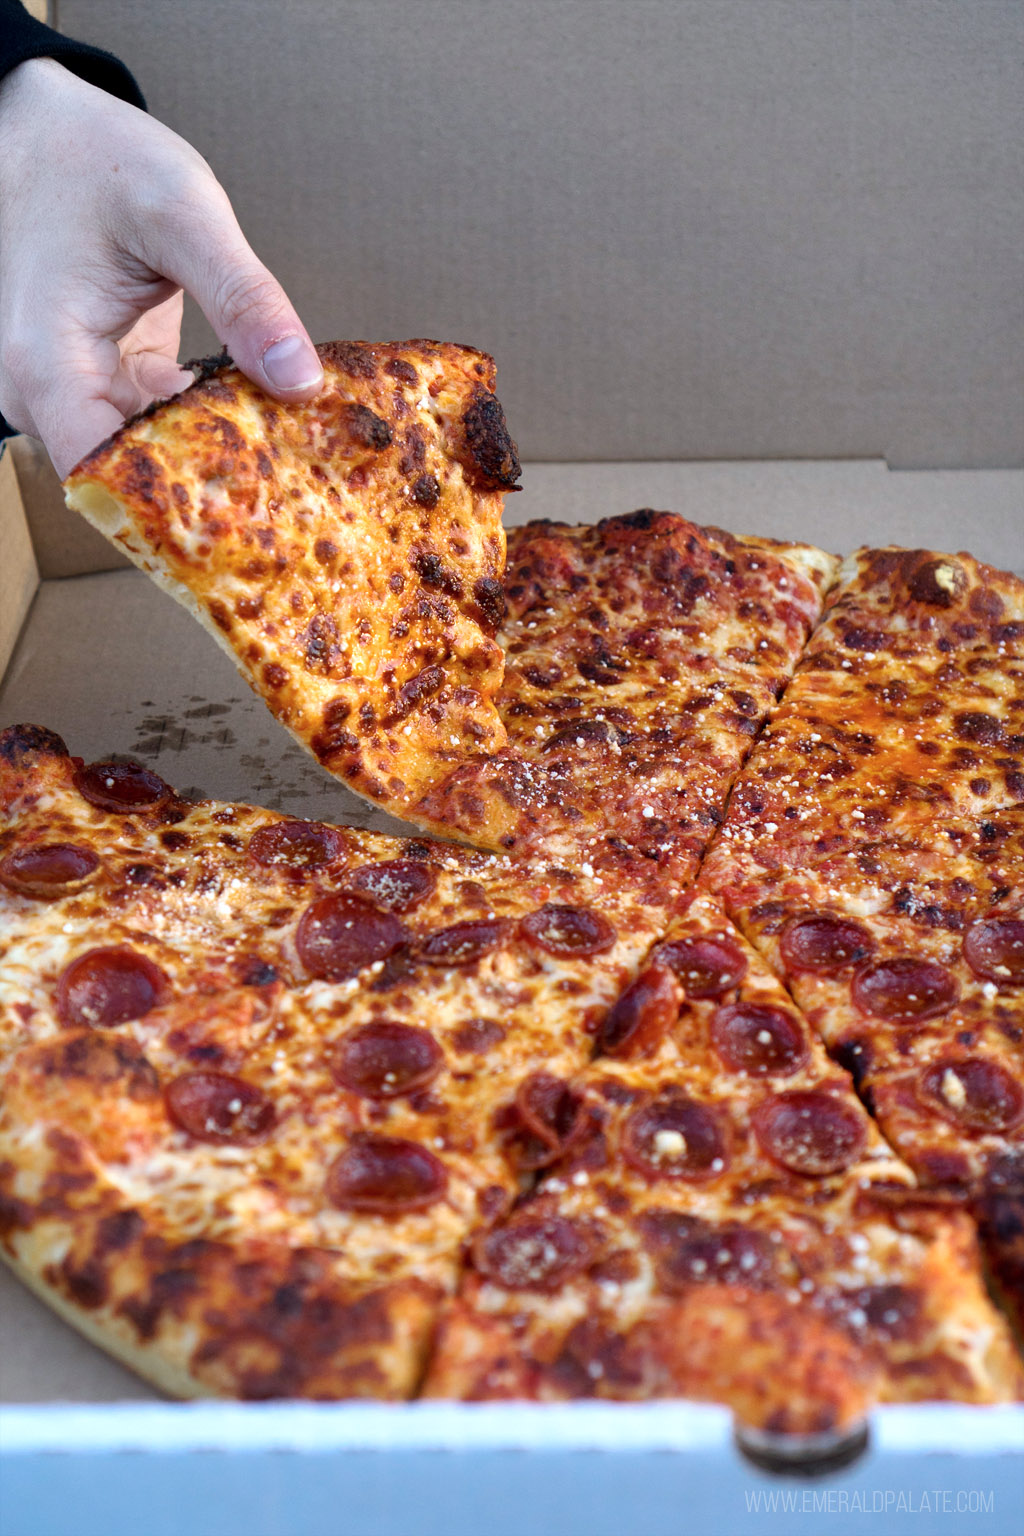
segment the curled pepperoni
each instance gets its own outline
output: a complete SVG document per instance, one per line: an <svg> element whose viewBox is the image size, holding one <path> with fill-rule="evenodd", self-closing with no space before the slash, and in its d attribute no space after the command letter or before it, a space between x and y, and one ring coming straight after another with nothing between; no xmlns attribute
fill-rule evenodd
<svg viewBox="0 0 1024 1536"><path fill-rule="evenodd" d="M173 1122L196 1139L214 1144L228 1143L250 1145L263 1140L277 1121L272 1101L261 1089L235 1076L212 1071L197 1071L179 1076L166 1087L164 1097L167 1113Z"/></svg>
<svg viewBox="0 0 1024 1536"><path fill-rule="evenodd" d="M296 931L296 946L302 963L313 976L331 981L338 981L356 974L360 969L393 953L406 939L406 930L394 915L384 913L357 897L342 893L334 893L314 901L305 911Z"/></svg>
<svg viewBox="0 0 1024 1536"><path fill-rule="evenodd" d="M581 1101L561 1078L546 1072L530 1074L519 1087L515 1099L515 1118L517 1123L511 1149L517 1166L522 1169L532 1170L548 1166L560 1157L582 1129Z"/></svg>
<svg viewBox="0 0 1024 1536"><path fill-rule="evenodd" d="M1008 917L989 917L973 923L968 929L963 942L964 955L972 971L982 979L1005 985L1024 985L1024 919Z"/></svg>
<svg viewBox="0 0 1024 1536"><path fill-rule="evenodd" d="M627 1162L647 1177L698 1180L714 1177L724 1168L728 1150L725 1129L716 1113L670 1087L631 1113L623 1127L622 1150Z"/></svg>
<svg viewBox="0 0 1024 1536"><path fill-rule="evenodd" d="M520 930L528 941L554 955L576 958L588 957L608 950L616 941L616 930L603 915L587 907L548 903L536 911L525 916L521 921Z"/></svg>
<svg viewBox="0 0 1024 1536"><path fill-rule="evenodd" d="M432 934L421 943L418 952L420 958L430 964L450 966L471 964L499 945L505 937L507 925L500 920L482 919L459 922Z"/></svg>
<svg viewBox="0 0 1024 1536"><path fill-rule="evenodd" d="M935 1109L952 1123L981 1132L1001 1132L1007 1130L1019 1120L1024 1109L1024 1092L1007 1070L994 1061L980 1056L940 1059L921 1072L917 1082L917 1095L927 1107Z"/></svg>
<svg viewBox="0 0 1024 1536"><path fill-rule="evenodd" d="M11 850L0 862L0 883L15 893L39 899L56 899L81 886L98 867L98 856L88 848L68 843L33 844Z"/></svg>
<svg viewBox="0 0 1024 1536"><path fill-rule="evenodd" d="M782 958L789 971L835 972L847 966L867 960L874 953L875 941L870 932L856 921L827 914L808 914L790 919L783 929L780 944Z"/></svg>
<svg viewBox="0 0 1024 1536"><path fill-rule="evenodd" d="M789 1170L805 1176L822 1176L836 1173L850 1166L861 1154L867 1137L863 1117L852 1105L823 1091L789 1091L758 1105L753 1113L753 1126L759 1145L774 1161Z"/></svg>
<svg viewBox="0 0 1024 1536"><path fill-rule="evenodd" d="M942 1014L955 1004L959 996L959 986L955 977L942 964L925 959L903 956L862 966L855 972L851 990L853 1001L862 1011L895 1023L913 1024Z"/></svg>
<svg viewBox="0 0 1024 1536"><path fill-rule="evenodd" d="M295 820L282 822L260 828L249 839L248 852L257 863L265 867L281 867L297 871L313 870L328 865L344 851L345 840L337 829L316 822Z"/></svg>
<svg viewBox="0 0 1024 1536"><path fill-rule="evenodd" d="M327 1198L336 1208L380 1215L395 1215L424 1209L442 1199L447 1187L447 1171L442 1161L426 1148L415 1142L399 1138L371 1135L353 1137L351 1145L335 1159L328 1173L326 1185Z"/></svg>
<svg viewBox="0 0 1024 1536"><path fill-rule="evenodd" d="M519 1217L478 1237L472 1247L475 1266L484 1276L510 1289L553 1291L591 1264L595 1255L594 1241L590 1232L580 1222L552 1215L545 1218Z"/></svg>
<svg viewBox="0 0 1024 1536"><path fill-rule="evenodd" d="M644 1243L654 1259L661 1289L674 1293L695 1285L711 1283L765 1288L771 1285L775 1277L773 1245L763 1232L731 1223L715 1225L699 1217L653 1207L636 1218Z"/></svg>
<svg viewBox="0 0 1024 1536"><path fill-rule="evenodd" d="M432 893L436 885L437 876L435 870L421 862L397 859L363 866L353 871L347 881L361 896L383 909L396 912L405 912L416 906Z"/></svg>
<svg viewBox="0 0 1024 1536"><path fill-rule="evenodd" d="M622 1057L637 1057L649 1054L656 1049L678 1016L680 990L672 971L660 964L652 964L645 969L621 995L606 1016L601 1027L600 1044L605 1053Z"/></svg>
<svg viewBox="0 0 1024 1536"><path fill-rule="evenodd" d="M77 790L88 802L105 811L127 814L138 811L157 811L172 797L172 790L159 776L135 762L96 762L77 770L73 781Z"/></svg>
<svg viewBox="0 0 1024 1536"><path fill-rule="evenodd" d="M437 1074L443 1061L443 1051L427 1029L395 1022L381 1021L368 1023L354 1028L337 1042L330 1064L332 1075L341 1087L370 1098L390 1098L410 1093L427 1085Z"/></svg>
<svg viewBox="0 0 1024 1536"><path fill-rule="evenodd" d="M108 1027L141 1017L148 1012L161 1000L167 986L167 979L161 969L145 956L127 946L94 948L80 955L65 968L57 985L57 1014L63 1024L73 1026Z"/></svg>
<svg viewBox="0 0 1024 1536"><path fill-rule="evenodd" d="M772 1005L752 1003L738 1003L717 1008L711 1022L711 1039L717 1053L731 1070L753 1076L774 1074L791 1075L803 1066L808 1056L808 1046L804 1031L795 1017L786 1010Z"/></svg>
<svg viewBox="0 0 1024 1536"><path fill-rule="evenodd" d="M669 941L659 946L655 953L656 960L672 969L680 981L687 999L696 1000L719 997L739 984L747 970L747 958L737 943L727 936L708 937Z"/></svg>

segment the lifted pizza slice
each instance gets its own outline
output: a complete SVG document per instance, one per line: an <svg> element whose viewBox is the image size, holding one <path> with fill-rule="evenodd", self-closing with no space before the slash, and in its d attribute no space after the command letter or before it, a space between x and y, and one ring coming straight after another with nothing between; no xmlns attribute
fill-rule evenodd
<svg viewBox="0 0 1024 1536"><path fill-rule="evenodd" d="M469 753L498 751L506 739L492 701L503 671L495 634L502 612L502 495L519 477L519 462L495 394L493 360L469 348L425 341L378 344L336 342L318 348L326 383L313 402L284 406L264 394L228 363L203 369L196 384L132 421L78 465L66 482L67 501L194 615L230 655L279 720L331 771L362 796L401 815Z"/></svg>

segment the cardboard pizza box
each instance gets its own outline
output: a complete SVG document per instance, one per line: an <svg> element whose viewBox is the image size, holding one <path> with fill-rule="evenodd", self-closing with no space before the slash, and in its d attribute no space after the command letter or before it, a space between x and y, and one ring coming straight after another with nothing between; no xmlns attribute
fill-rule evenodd
<svg viewBox="0 0 1024 1536"><path fill-rule="evenodd" d="M651 505L741 532L807 539L841 551L866 541L962 550L1024 575L1024 391L1020 308L1024 214L1016 157L1022 118L1016 73L1024 15L1011 0L639 0L627 7L596 0L244 0L146 8L125 0L60 0L59 22L66 32L114 49L137 71L155 113L194 142L220 175L256 248L284 281L316 337L436 334L486 347L499 359L498 391L528 464L506 518L586 521ZM1024 1409L929 1405L878 1410L861 1460L811 1480L766 1475L736 1453L728 1413L708 1405L172 1404L94 1349L0 1269L0 1531L3 1536L335 1536L463 1536L619 1536L661 1533L927 1532L955 1514L981 1536L1016 1531L1021 1507ZM0 725L30 719L59 731L77 754L136 753L179 788L385 830L396 827L325 775L286 734L195 622L68 511L43 453L21 438L0 457ZM187 318L184 356L211 350L210 330L193 310Z"/></svg>
<svg viewBox="0 0 1024 1536"><path fill-rule="evenodd" d="M925 1532L940 1512L968 1515L979 1534L1014 1532L1019 1516L1024 1407L980 1409L942 1404L880 1409L872 1418L870 1445L849 1467L807 1478L761 1472L736 1452L729 1413L710 1405L170 1404L60 1321L5 1270L0 1271L0 1531L9 1536L171 1536L189 1528L222 1536L323 1536L336 1530L378 1536L490 1531L496 1536L615 1536L673 1531L789 1532L805 1514L821 1529ZM65 510L55 477L37 446L19 438L0 459L0 723L31 720L55 729L86 758L115 750L136 754L180 788L224 798L251 799L304 816L394 830L397 825L356 798L306 757L190 616ZM700 521L849 548L859 542L901 542L971 551L1024 572L1024 474L1018 471L890 472L882 461L526 465L523 494L509 500L510 521L545 515L580 522L647 504L675 508Z"/></svg>

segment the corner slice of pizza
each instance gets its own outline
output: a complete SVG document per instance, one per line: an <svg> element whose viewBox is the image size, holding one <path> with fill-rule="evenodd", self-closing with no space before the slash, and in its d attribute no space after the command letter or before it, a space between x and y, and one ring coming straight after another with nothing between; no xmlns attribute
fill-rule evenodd
<svg viewBox="0 0 1024 1536"><path fill-rule="evenodd" d="M709 856L703 877L722 883L738 870L787 869L879 841L902 842L938 854L950 848L948 828L976 828L1024 804L1024 581L971 559L919 550L863 550L848 558L786 693L734 787L727 821Z"/></svg>
<svg viewBox="0 0 1024 1536"><path fill-rule="evenodd" d="M1021 1391L1022 1378L1007 1329L985 1293L971 1219L954 1204L919 1188L858 1101L847 1073L832 1063L777 979L728 922L717 903L699 895L606 1016L597 1040L604 1054L575 1078L576 1111L563 1157L504 1221L477 1232L457 1300L446 1308L425 1392L473 1399L686 1396L725 1402L747 1427L782 1438L847 1434L873 1403L940 1397L977 1402L1006 1401Z"/></svg>
<svg viewBox="0 0 1024 1536"><path fill-rule="evenodd" d="M837 562L814 547L747 538L695 525L677 514L647 510L577 528L542 520L509 531L506 617L498 636L506 656L505 679L496 700L509 743L497 756L466 761L427 793L418 809L430 822L478 844L532 855L539 851L614 878L645 863L650 874L678 886L688 881L722 816L729 786L788 681L821 607Z"/></svg>
<svg viewBox="0 0 1024 1536"><path fill-rule="evenodd" d="M421 1379L441 1300L455 1289L462 1246L471 1230L500 1216L562 1150L571 1104L566 1084L592 1054L594 1031L665 923L663 911L571 872L453 847L292 820L245 805L182 801L155 773L120 759L85 765L49 731L27 726L0 733L0 1248L7 1261L68 1320L163 1389L186 1396L411 1396Z"/></svg>
<svg viewBox="0 0 1024 1536"><path fill-rule="evenodd" d="M1024 879L1003 883L999 864L985 871L999 882L979 902L978 889L952 860L942 879L935 870L922 882L910 878L867 901L863 885L835 860L764 880L732 908L743 929L781 978L834 1057L852 1072L860 1094L889 1141L925 1186L960 1197L979 1220L984 1248L1000 1295L1024 1336L1024 1267L1021 1263L1021 1235L1024 1231Z"/></svg>
<svg viewBox="0 0 1024 1536"><path fill-rule="evenodd" d="M469 753L500 751L506 739L492 701L502 675L502 656L493 636L503 613L502 493L514 486L521 468L494 390L493 359L469 348L426 341L378 344L337 342L318 347L326 382L314 401L294 406L276 403L230 365L204 367L194 385L132 421L79 464L65 482L67 501L204 624L276 716L320 762L358 793L400 816Z"/></svg>

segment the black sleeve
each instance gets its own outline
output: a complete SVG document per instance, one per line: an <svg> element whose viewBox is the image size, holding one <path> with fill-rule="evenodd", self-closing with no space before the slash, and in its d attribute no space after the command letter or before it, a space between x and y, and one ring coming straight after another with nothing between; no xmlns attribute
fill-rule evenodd
<svg viewBox="0 0 1024 1536"><path fill-rule="evenodd" d="M44 57L52 58L82 79L135 106L145 109L146 103L131 72L113 55L90 45L76 42L34 19L17 0L0 0L0 79L21 63L33 58Z"/></svg>

